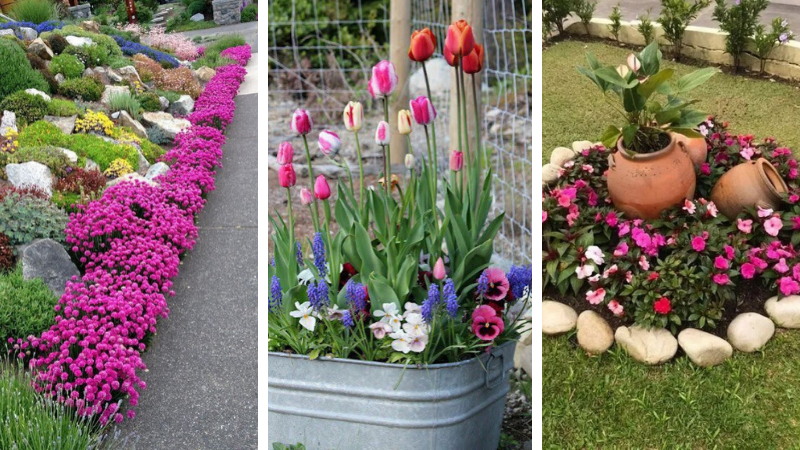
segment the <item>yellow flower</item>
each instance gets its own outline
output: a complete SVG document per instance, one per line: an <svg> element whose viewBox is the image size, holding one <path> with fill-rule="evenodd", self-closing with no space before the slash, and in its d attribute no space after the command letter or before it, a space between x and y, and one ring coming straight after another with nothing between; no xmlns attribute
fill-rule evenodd
<svg viewBox="0 0 800 450"><path fill-rule="evenodd" d="M107 177L116 178L120 177L134 171L130 163L126 159L118 158L113 160L109 166L104 173Z"/></svg>

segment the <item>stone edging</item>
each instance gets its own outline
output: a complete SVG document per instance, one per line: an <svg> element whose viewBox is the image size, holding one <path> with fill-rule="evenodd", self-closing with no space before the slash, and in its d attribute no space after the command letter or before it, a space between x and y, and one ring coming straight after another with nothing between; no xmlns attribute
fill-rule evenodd
<svg viewBox="0 0 800 450"><path fill-rule="evenodd" d="M715 28L695 26L687 26L681 53L694 59L707 61L711 63L732 66L733 58L725 52L725 41L727 34ZM778 46L771 52L765 66L765 72L785 79L796 80L800 79L800 42L791 40L785 44ZM623 21L619 34L620 43L642 46L646 45L643 38L636 28L641 21ZM589 25L590 36L613 40L614 38L609 29L610 20L602 18L593 18ZM741 66L757 73L760 69L759 60L756 56L752 44L748 44L747 51L741 56ZM653 22L654 34L655 38L663 48L668 49L670 45L663 37L663 30L659 23ZM583 23L579 22L568 25L565 30L566 34L586 35L586 29Z"/></svg>

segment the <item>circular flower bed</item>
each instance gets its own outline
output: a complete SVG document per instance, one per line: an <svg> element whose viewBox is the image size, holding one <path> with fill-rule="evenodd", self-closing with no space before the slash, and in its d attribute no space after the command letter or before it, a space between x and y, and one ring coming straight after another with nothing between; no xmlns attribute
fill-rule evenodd
<svg viewBox="0 0 800 450"><path fill-rule="evenodd" d="M665 328L673 334L684 328L696 328L719 334L736 313L744 311L763 311L763 302L775 291L782 298L800 293L800 259L794 247L800 240L800 191L798 187L798 163L788 148L780 146L774 138L757 139L752 135L735 135L726 131L727 123L710 117L698 127L706 138L708 153L706 161L696 167L697 185L694 199L663 212L660 218L650 221L627 219L609 200L606 180L610 150L600 145L585 145L574 153L562 148L554 152L553 162L561 166L556 179L543 193L542 202L544 293L560 298L581 310L592 309L617 325L637 324L645 328ZM762 157L771 162L789 186L779 210L750 207L733 219L726 218L709 199L713 188L722 175L737 165ZM773 321L787 327L800 326L776 317L770 312Z"/></svg>

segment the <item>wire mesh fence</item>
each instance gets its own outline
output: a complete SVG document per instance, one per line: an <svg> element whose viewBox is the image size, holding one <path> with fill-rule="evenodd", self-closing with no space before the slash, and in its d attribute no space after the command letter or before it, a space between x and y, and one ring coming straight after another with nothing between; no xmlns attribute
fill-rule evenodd
<svg viewBox="0 0 800 450"><path fill-rule="evenodd" d="M269 62L270 114L285 115L299 105L311 111L317 124L324 127L341 125L341 112L349 100L361 101L365 106L365 116L380 107L365 90L373 66L379 59L389 59L390 0L269 0L270 15ZM484 120L480 131L494 176L493 192L495 214L505 210L506 218L496 241L496 252L500 257L516 262L531 263L532 229L531 217L532 201L532 121L531 114L532 86L531 63L532 21L530 0L485 0L484 5L484 33L475 40L484 43L486 56L481 93ZM448 26L452 22L450 0L411 0L412 29L430 28L437 37L437 50L426 66L431 81L432 99L438 112L436 134L439 148L451 149L449 136L450 68L444 61L442 51ZM427 95L419 63L412 63L409 85L410 96ZM423 133L417 133L418 142L412 141L412 147L421 153L426 153ZM440 151L439 167L447 168L447 152Z"/></svg>

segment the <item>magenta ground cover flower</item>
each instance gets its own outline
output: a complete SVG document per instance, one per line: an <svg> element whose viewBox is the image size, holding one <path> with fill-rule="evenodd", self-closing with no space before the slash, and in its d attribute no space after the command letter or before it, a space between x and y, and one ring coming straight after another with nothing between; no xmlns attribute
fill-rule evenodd
<svg viewBox="0 0 800 450"><path fill-rule="evenodd" d="M178 273L180 255L193 247L197 236L194 217L204 206L202 195L214 189L214 168L220 165L225 140L223 132L232 119L235 108L234 98L246 72L241 66L232 65L219 68L195 104L195 111L190 117L191 126L177 135L173 147L160 159L171 164L170 170L157 178L158 187L140 182L121 183L104 191L102 197L78 208L71 216L66 231L66 241L84 269L84 275L67 283L65 292L56 306L55 324L41 335L18 338L14 344L20 358L29 358L29 365L36 370L35 388L45 395L76 410L80 416L97 416L101 423L124 420L120 410L121 400L126 399L134 407L138 401L138 390L147 387L136 373L145 368L141 355L145 349L144 338L155 331L157 320L168 315L167 296L173 296L172 281ZM249 49L240 51L238 62L243 65L249 57Z"/></svg>

